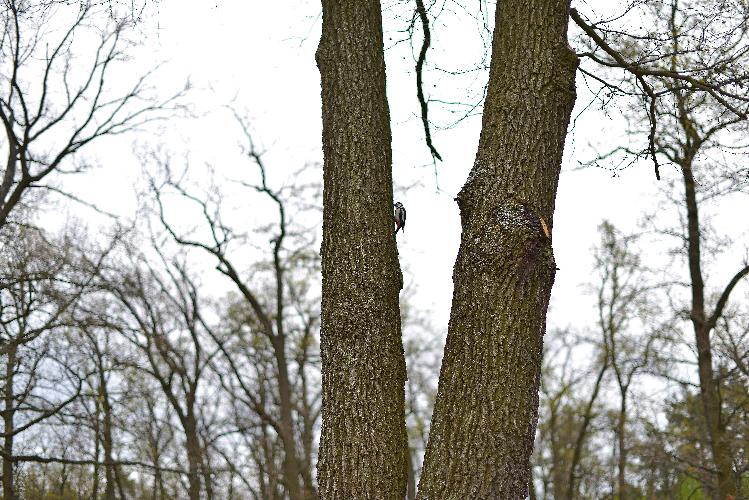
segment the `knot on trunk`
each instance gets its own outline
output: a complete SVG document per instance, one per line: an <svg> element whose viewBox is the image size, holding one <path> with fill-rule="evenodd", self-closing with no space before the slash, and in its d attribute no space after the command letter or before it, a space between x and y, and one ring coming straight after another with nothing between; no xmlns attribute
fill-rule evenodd
<svg viewBox="0 0 749 500"><path fill-rule="evenodd" d="M550 236L548 227L541 217L527 205L521 202L513 200L505 201L505 202L497 208L495 212L497 221L504 230L527 239L538 239L536 238L549 239Z"/></svg>
<svg viewBox="0 0 749 500"><path fill-rule="evenodd" d="M543 278L552 279L556 267L551 246L550 230L545 220L528 206L520 202L510 201L505 203L496 209L496 219L500 228L500 239L505 240L499 244L512 251L506 253L512 260L516 267L516 276L518 285L522 287L526 286L535 272L539 270Z"/></svg>
<svg viewBox="0 0 749 500"><path fill-rule="evenodd" d="M557 90L566 93L570 94L574 97L576 96L575 79L576 72L580 62L580 60L576 53L568 43L567 40L561 40L558 44L554 46L553 57L560 63L561 71L553 72L554 84Z"/></svg>

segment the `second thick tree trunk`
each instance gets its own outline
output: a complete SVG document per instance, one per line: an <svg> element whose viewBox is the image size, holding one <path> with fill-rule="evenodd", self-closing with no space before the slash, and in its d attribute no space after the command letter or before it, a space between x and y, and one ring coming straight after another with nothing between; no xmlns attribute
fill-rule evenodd
<svg viewBox="0 0 749 500"><path fill-rule="evenodd" d="M406 492L408 447L405 424L404 389L406 374L401 335L398 297L402 282L393 233L391 138L386 90L381 8L379 0L323 0L323 28L317 56L322 88L324 173L322 267L321 354L322 366L322 424L318 465L319 496L323 499L364 499L402 500Z"/></svg>
<svg viewBox="0 0 749 500"><path fill-rule="evenodd" d="M537 417L541 354L547 307L555 273L555 264L549 235L566 132L575 98L574 78L578 60L567 42L568 0L506 0L498 3L489 82L479 147L472 173L458 196L463 232L453 276L454 288L451 316L432 425L418 497L423 500L476 499L524 499L530 478L529 457L532 450Z"/></svg>

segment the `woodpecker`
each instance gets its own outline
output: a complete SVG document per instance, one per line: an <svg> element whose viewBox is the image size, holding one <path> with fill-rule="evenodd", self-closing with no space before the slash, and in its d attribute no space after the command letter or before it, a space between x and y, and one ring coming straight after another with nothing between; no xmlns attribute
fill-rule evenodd
<svg viewBox="0 0 749 500"><path fill-rule="evenodd" d="M394 205L394 222L396 226L395 233L396 235L399 229L403 229L405 232L406 211L402 203L396 202Z"/></svg>

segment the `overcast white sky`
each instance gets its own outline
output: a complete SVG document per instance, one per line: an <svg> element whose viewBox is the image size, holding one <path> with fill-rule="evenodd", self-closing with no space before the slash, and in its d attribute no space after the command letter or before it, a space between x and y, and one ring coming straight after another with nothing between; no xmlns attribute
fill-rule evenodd
<svg viewBox="0 0 749 500"><path fill-rule="evenodd" d="M195 110L207 113L232 100L249 112L256 136L268 150L266 161L272 166L271 181L282 182L290 172L308 161L322 161L319 74L314 60L321 24L319 2L307 0L276 2L236 0L161 0L143 29L145 45L139 56L144 67L158 60L169 61L158 80L166 89L178 87L189 76L194 88ZM392 119L396 199L402 201L408 210L407 232L398 236L401 260L408 272L407 279L417 287L416 305L433 310L434 325L446 332L452 291L452 270L460 238L459 212L453 199L468 175L477 147L480 115L466 119L453 128L434 131L434 141L445 161L438 164L439 192L423 137L415 93L412 50L405 42L386 51L388 90ZM633 167L614 177L604 169L571 170L581 161L591 158L588 142L612 144L622 135L622 122L591 110L579 118L569 138L559 188L553 234L556 259L559 269L553 292L551 326L575 325L592 316L592 300L582 294L581 284L590 279L593 267L589 249L597 242L597 227L605 217L626 229L633 229L642 211L656 204L657 183L649 163ZM477 23L454 6L433 27L435 46L428 55L427 92L434 99L469 102L479 94L487 75L481 71L457 77L434 68L466 69L480 61L482 42L488 36L477 29ZM237 162L236 127L229 114L219 110L195 120L176 120L163 137L139 136L139 142L166 140L213 162L220 170ZM104 167L85 182L87 198L112 211L126 214L135 206L129 184L140 175L140 167L130 155L131 145L118 139L96 150ZM402 37L403 19L397 19L398 5L385 4L386 39L390 44ZM446 107L434 103L431 112L438 126L453 120ZM578 85L577 114L590 98L582 85ZM749 213L745 199L739 209ZM746 234L746 224L736 229ZM675 173L665 169L665 177Z"/></svg>

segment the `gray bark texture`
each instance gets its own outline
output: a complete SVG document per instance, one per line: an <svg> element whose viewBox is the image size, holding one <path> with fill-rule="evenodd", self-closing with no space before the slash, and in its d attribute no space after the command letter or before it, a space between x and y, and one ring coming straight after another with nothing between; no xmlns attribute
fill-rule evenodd
<svg viewBox="0 0 749 500"><path fill-rule="evenodd" d="M318 465L319 496L323 499L404 499L406 492L408 453L404 406L405 362L402 344L398 295L403 283L393 235L392 160L389 110L386 95L381 6L379 0L323 0L323 28L316 59L321 73L324 165L321 346L322 376L322 425Z"/></svg>
<svg viewBox="0 0 749 500"><path fill-rule="evenodd" d="M506 0L498 2L489 81L479 146L473 169L457 200L461 212L462 230L461 245L453 273L454 289L451 316L428 446L417 499L423 500L476 499L523 499L527 494L530 475L529 457L532 451L537 418L539 380L546 313L555 271L550 232L565 137L575 98L574 79L578 60L567 42L568 0Z"/></svg>

